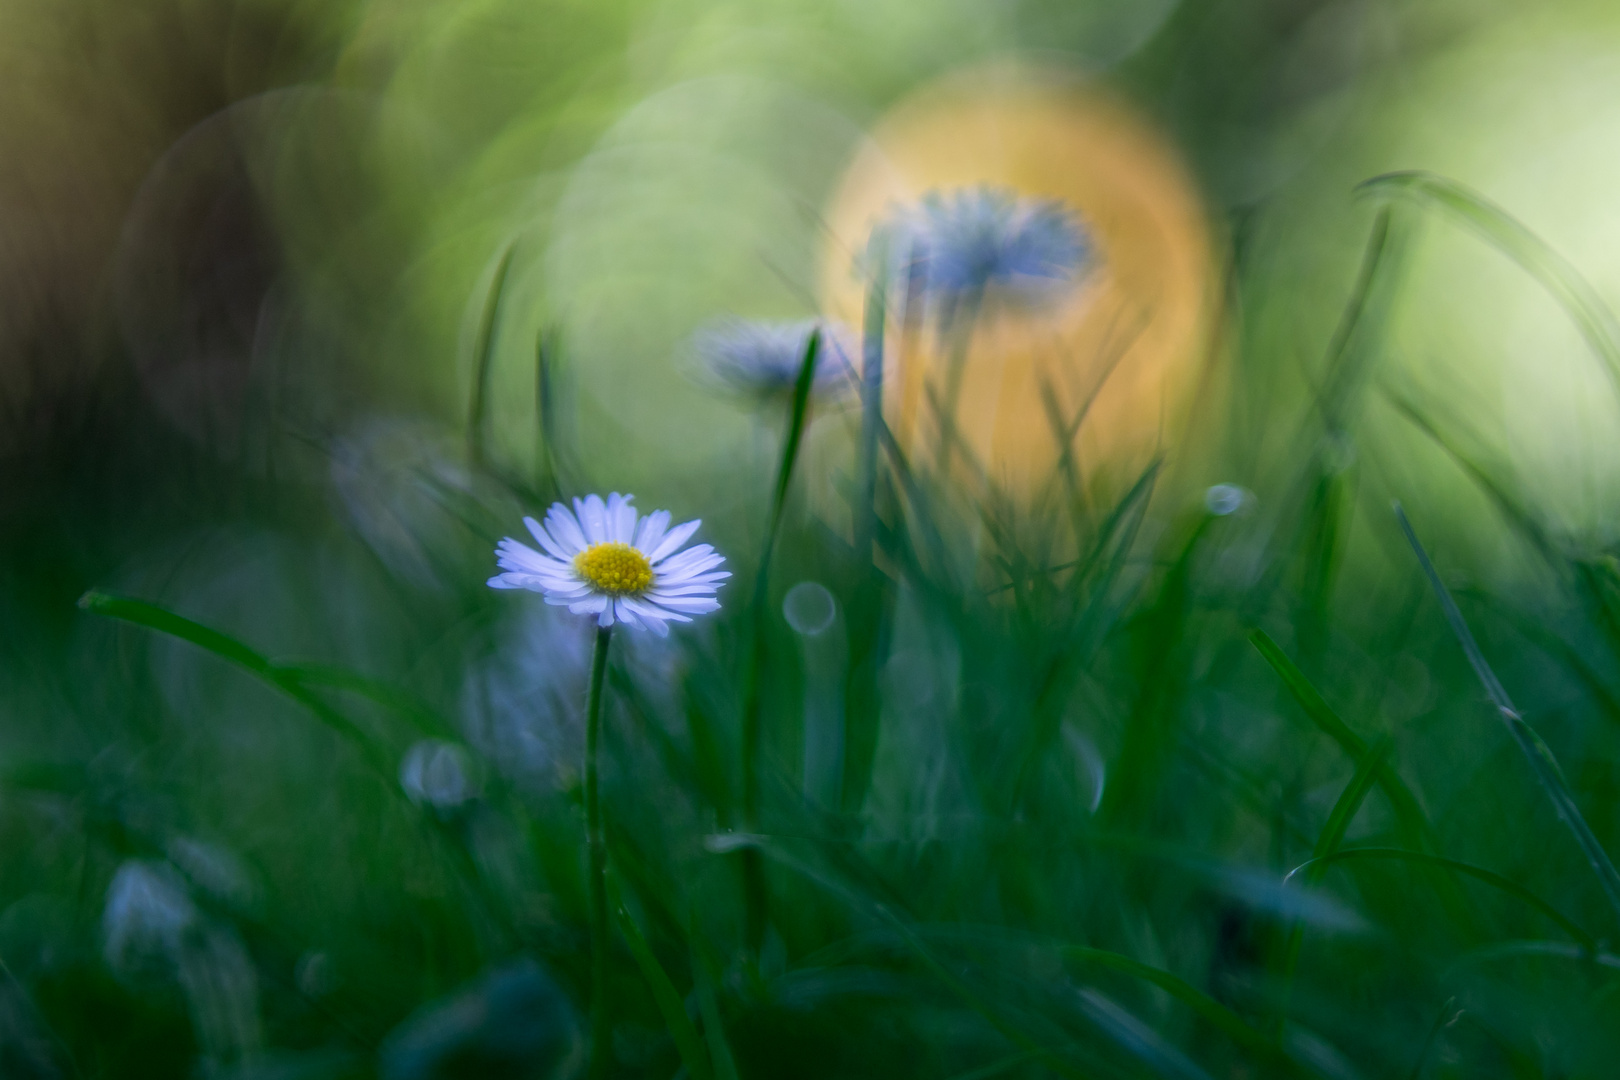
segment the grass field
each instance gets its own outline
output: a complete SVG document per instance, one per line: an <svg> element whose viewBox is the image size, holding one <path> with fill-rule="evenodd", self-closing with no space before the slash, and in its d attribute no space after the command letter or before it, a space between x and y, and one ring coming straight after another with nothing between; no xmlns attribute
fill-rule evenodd
<svg viewBox="0 0 1620 1080"><path fill-rule="evenodd" d="M1267 279L1233 253L1210 363L1229 382L1148 452L1094 460L1073 452L1085 407L1028 418L1052 434L1055 466L1015 488L952 425L955 390L941 382L928 439L896 439L874 360L908 347L899 286L868 262L867 323L842 345L865 359L839 368L831 336L812 336L751 403L751 449L637 493L641 513L666 507L727 559L718 607L659 635L488 586L502 537L527 540L522 517L657 471L616 457L587 436L599 413L564 322L548 326L522 380L537 393L532 455L514 457L491 357L511 250L469 296L468 407L454 423L382 408L339 426L252 388L245 415L271 432L265 453L221 456L150 397L121 353L86 383L49 377L74 331L48 323L15 366L38 377L9 404L18 449L0 467L0 1076L275 1078L601 1077L770 1078L1605 1078L1620 1070L1620 630L1620 562L1605 535L1563 527L1522 474L1478 452L1478 429L1388 370L1389 312L1411 284L1411 238L1445 230L1550 299L1605 378L1620 377L1620 327L1599 290L1506 209L1439 175L1372 178L1357 194L1372 221L1330 337L1312 343L1298 400L1266 390L1277 364L1240 325ZM938 318L941 340L995 311L965 286ZM1412 444L1436 464L1415 488L1398 458ZM1364 434L1372 411L1397 419L1407 444ZM1068 239L1037 257L1081 260Z"/></svg>

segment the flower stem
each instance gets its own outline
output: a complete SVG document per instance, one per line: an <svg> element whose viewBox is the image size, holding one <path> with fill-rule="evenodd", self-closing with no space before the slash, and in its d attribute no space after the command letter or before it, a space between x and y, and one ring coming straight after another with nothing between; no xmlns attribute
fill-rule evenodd
<svg viewBox="0 0 1620 1080"><path fill-rule="evenodd" d="M612 626L597 628L587 702L584 790L588 859L588 869L586 885L591 955L589 1077L598 1080L606 1074L609 1059L611 1030L606 1007L606 987L608 963L608 919L605 885L606 851L600 801L598 769L604 682Z"/></svg>

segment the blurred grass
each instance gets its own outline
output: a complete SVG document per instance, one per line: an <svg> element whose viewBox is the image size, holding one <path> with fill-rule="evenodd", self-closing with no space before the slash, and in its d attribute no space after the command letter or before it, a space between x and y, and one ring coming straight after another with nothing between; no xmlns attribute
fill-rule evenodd
<svg viewBox="0 0 1620 1080"><path fill-rule="evenodd" d="M282 400L274 466L175 434L117 348L46 324L16 354L106 364L106 374L8 393L31 425L0 463L7 501L0 534L0 1075L28 1077L538 1077L582 1074L593 988L613 1025L608 1075L676 1077L1607 1077L1620 1057L1614 915L1592 862L1620 842L1620 553L1538 514L1534 490L1479 447L1467 403L1425 399L1388 370L1388 312L1407 286L1405 238L1440 214L1465 221L1555 297L1606 364L1620 354L1603 294L1514 218L1453 181L1417 174L1377 179L1371 236L1303 400L1265 402L1279 359L1238 338L1255 387L1233 407L1288 448L1231 513L1216 512L1202 486L1239 454L1207 448L1124 475L1068 457L1033 503L941 485L935 470L902 454L866 386L856 416L812 407L813 346L785 415L759 419L760 461L727 458L640 497L695 518L738 570L718 614L661 640L620 633L610 662L601 754L613 931L600 987L592 987L581 768L591 628L529 596L490 593L491 546L542 499L610 486L637 468L580 445L582 364L561 321L536 342L512 242L475 243L488 278L436 303L473 314L459 398L432 402L441 419L363 424L399 401L348 401L349 418ZM1368 401L1391 401L1498 515L1441 523L1429 578L1385 508L1402 486L1360 443ZM854 497L848 536L820 520L803 492L802 440L841 423L856 430L839 480ZM503 341L522 354L540 428L526 459L494 436ZM1186 4L1124 80L1150 89L1154 67L1221 14ZM1524 573L1491 578L1443 538L1471 530L1510 539ZM796 621L786 595L809 582L832 598L825 626ZM1238 249L1232 305L1257 298ZM1471 661L1488 662L1496 704L1482 698ZM1082 417L1037 417L1065 441ZM1543 746L1556 787L1550 800L1535 771ZM882 350L884 313L876 303L867 347Z"/></svg>

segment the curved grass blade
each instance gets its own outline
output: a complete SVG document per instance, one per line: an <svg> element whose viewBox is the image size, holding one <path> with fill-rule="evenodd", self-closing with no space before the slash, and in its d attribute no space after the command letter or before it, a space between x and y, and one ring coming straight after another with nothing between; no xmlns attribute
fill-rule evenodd
<svg viewBox="0 0 1620 1080"><path fill-rule="evenodd" d="M1398 267L1405 249L1405 231L1395 226L1390 208L1385 206L1379 209L1370 231L1357 278L1328 348L1322 388L1316 399L1326 427L1331 431L1342 430L1346 423L1344 406L1362 372L1358 351L1351 348L1357 332L1373 313L1377 300L1389 292L1375 288L1378 283L1389 279L1392 267Z"/></svg>
<svg viewBox="0 0 1620 1080"><path fill-rule="evenodd" d="M1539 912L1561 928L1585 948L1592 949L1598 946L1597 938L1525 887L1497 873L1474 865L1427 853L1394 848L1359 847L1337 850L1327 855L1312 859L1290 871L1288 878L1318 864L1324 868L1333 863L1356 859L1392 859L1418 863L1466 875L1513 896Z"/></svg>
<svg viewBox="0 0 1620 1080"><path fill-rule="evenodd" d="M747 667L743 682L742 775L742 808L745 829L756 828L760 807L760 752L763 722L760 690L769 607L769 571L801 442L808 420L811 394L822 338L819 326L810 334L789 405L788 425L772 497L771 511L756 578L752 607L754 622ZM743 855L746 910L746 938L751 949L757 953L764 937L768 895L761 858L756 851L744 850Z"/></svg>
<svg viewBox="0 0 1620 1080"><path fill-rule="evenodd" d="M716 1080L702 1039L686 1010L683 999L658 961L633 918L623 904L616 887L609 876L608 887L616 920L630 950L651 990L656 1004L691 1080Z"/></svg>
<svg viewBox="0 0 1620 1080"><path fill-rule="evenodd" d="M1140 1019L1092 987L1076 990L1075 998L1080 1010L1090 1022L1124 1050L1148 1067L1157 1076L1178 1078L1182 1080L1212 1080L1207 1073Z"/></svg>
<svg viewBox="0 0 1620 1080"><path fill-rule="evenodd" d="M1321 731L1338 743L1345 753L1358 763L1366 759L1369 748L1367 742L1344 722L1275 641L1261 629L1250 632L1249 640L1278 675L1307 716ZM1430 826L1416 796L1392 766L1382 762L1377 773L1377 782L1390 804L1407 842L1420 849L1432 839Z"/></svg>
<svg viewBox="0 0 1620 1080"><path fill-rule="evenodd" d="M474 463L481 466L487 463L486 429L490 373L493 365L493 352L505 284L516 247L516 240L508 243L497 266L486 298L484 310L473 346L474 378L468 416L469 455Z"/></svg>
<svg viewBox="0 0 1620 1080"><path fill-rule="evenodd" d="M1401 507L1397 502L1394 512L1440 604L1447 621L1502 719L1560 818L1568 828L1587 859L1616 917L1620 922L1620 874L1584 818L1553 755L1537 732L1521 718L1483 654Z"/></svg>
<svg viewBox="0 0 1620 1080"><path fill-rule="evenodd" d="M1385 735L1368 749L1331 811L1318 837L1305 878L1306 887L1318 885L1327 868L1322 861L1339 848L1350 824L1358 812L1386 761L1393 742ZM1285 948L1277 1024L1279 1035L1286 1023L1288 1004L1304 936L1304 924L1297 921L1290 930Z"/></svg>
<svg viewBox="0 0 1620 1080"><path fill-rule="evenodd" d="M535 406L539 429L537 441L538 464L537 479L541 491L560 499L564 491L564 475L576 475L573 454L565 455L561 413L559 408L558 359L561 353L560 332L556 327L547 325L538 330L536 341Z"/></svg>
<svg viewBox="0 0 1620 1080"><path fill-rule="evenodd" d="M1620 324L1591 284L1562 256L1503 209L1463 185L1431 173L1412 171L1387 174L1364 182L1357 190L1384 199L1405 198L1443 211L1481 235L1536 279L1565 310L1601 362L1620 395Z"/></svg>
<svg viewBox="0 0 1620 1080"><path fill-rule="evenodd" d="M739 1080L739 1074L725 1032L714 989L721 979L707 950L696 938L695 933L689 932L688 939L690 946L696 993L715 1080Z"/></svg>
<svg viewBox="0 0 1620 1080"><path fill-rule="evenodd" d="M1303 1076L1312 1075L1311 1071L1286 1053L1278 1044L1255 1029L1229 1008L1171 973L1112 951L1080 946L1066 946L1061 949L1062 957L1073 962L1094 964L1150 983L1173 997L1224 1034L1240 1047L1275 1066Z"/></svg>
<svg viewBox="0 0 1620 1080"><path fill-rule="evenodd" d="M1409 1080L1421 1080L1424 1066L1435 1043L1444 1029L1455 1023L1462 1014L1462 1010L1455 1008L1456 997L1452 997L1447 999L1431 1025L1413 1068L1409 1074Z"/></svg>
<svg viewBox="0 0 1620 1080"><path fill-rule="evenodd" d="M884 346L887 322L888 280L887 276L888 254L881 250L872 264L872 276L864 310L860 396L862 414L858 455L858 471L853 535L857 560L864 561L872 557L872 542L876 534L876 512L879 430L882 420ZM884 247L881 237L875 235L873 241Z"/></svg>
<svg viewBox="0 0 1620 1080"><path fill-rule="evenodd" d="M409 721L423 734L443 737L454 736L454 729L445 719L424 706L411 695L384 683L342 668L314 663L270 661L271 669L306 686L322 686L353 693L398 714Z"/></svg>
<svg viewBox="0 0 1620 1080"><path fill-rule="evenodd" d="M1039 1056L1035 1052L1025 1051L1005 1057L981 1067L953 1076L948 1080L990 1080L1018 1066L1034 1060Z"/></svg>
<svg viewBox="0 0 1620 1080"><path fill-rule="evenodd" d="M1053 1049L1045 1046L1017 1025L1010 1022L936 957L905 920L886 904L872 900L762 836L755 834L730 833L708 837L706 844L709 850L718 853L752 847L825 889L851 906L887 925L899 936L933 976L1014 1045L1038 1057L1051 1070L1074 1080L1085 1080L1089 1076Z"/></svg>
<svg viewBox="0 0 1620 1080"><path fill-rule="evenodd" d="M1486 962L1498 959L1532 956L1565 959L1577 962L1595 964L1601 967L1620 970L1620 956L1607 951L1590 949L1561 942L1528 940L1499 942L1474 950L1459 960L1457 966Z"/></svg>
<svg viewBox="0 0 1620 1080"><path fill-rule="evenodd" d="M135 624L188 642L241 668L303 706L329 727L357 744L377 766L382 767L376 743L349 719L330 707L309 691L293 672L275 663L236 639L148 602L93 590L84 594L78 602L79 607L93 613Z"/></svg>

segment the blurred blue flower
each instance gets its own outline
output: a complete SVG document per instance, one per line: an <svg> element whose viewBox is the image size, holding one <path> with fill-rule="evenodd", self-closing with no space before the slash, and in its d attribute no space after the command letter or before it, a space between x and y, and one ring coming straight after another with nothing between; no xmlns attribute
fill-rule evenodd
<svg viewBox="0 0 1620 1080"><path fill-rule="evenodd" d="M403 757L400 770L400 782L410 800L418 805L426 806L442 814L448 814L477 796L481 787L477 769L470 755L460 745L438 740L422 740L412 745Z"/></svg>
<svg viewBox="0 0 1620 1080"><path fill-rule="evenodd" d="M451 1077L495 1075L538 1080L570 1074L580 1055L577 1017L573 1006L555 983L534 961L522 959L494 971L465 989L407 1019L386 1038L379 1052L379 1074L386 1080L447 1080Z"/></svg>
<svg viewBox="0 0 1620 1080"><path fill-rule="evenodd" d="M110 968L121 977L138 981L167 973L177 961L185 936L200 916L181 877L168 863L130 859L119 866L108 889L102 922L104 955Z"/></svg>
<svg viewBox="0 0 1620 1080"><path fill-rule="evenodd" d="M728 389L748 397L769 398L791 393L800 373L811 333L820 328L822 336L812 387L815 393L826 398L844 392L851 386L853 339L847 328L817 319L774 321L748 320L733 317L719 320L700 329L693 337L693 348L707 372Z"/></svg>
<svg viewBox="0 0 1620 1080"><path fill-rule="evenodd" d="M1023 303L1039 303L1050 299L1061 286L1075 282L1085 272L1095 253L1091 236L1076 214L1059 200L1022 198L1010 189L982 185L945 192L929 191L915 205L901 210L874 234L874 244L888 245L891 257L907 259L907 269L926 291L948 300L958 300L993 289L1007 299Z"/></svg>

